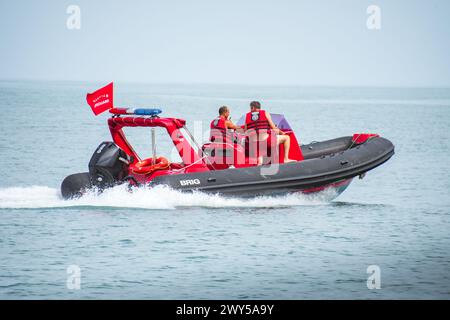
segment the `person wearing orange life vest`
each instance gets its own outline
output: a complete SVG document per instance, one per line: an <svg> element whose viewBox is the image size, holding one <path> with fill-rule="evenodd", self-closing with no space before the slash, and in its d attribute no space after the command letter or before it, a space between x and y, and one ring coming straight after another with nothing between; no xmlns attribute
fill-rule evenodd
<svg viewBox="0 0 450 320"><path fill-rule="evenodd" d="M257 101L252 101L250 104L251 111L246 114L245 123L244 129L249 133L253 132L255 134L250 134L249 137L253 142L258 141L266 141L269 137L269 132L272 131L277 134L276 139L277 144L283 144L284 148L284 163L296 161L288 158L290 147L290 137L278 128L276 126L273 122L269 113L261 109L261 104ZM262 156L258 156L258 165L261 165L263 160Z"/></svg>
<svg viewBox="0 0 450 320"><path fill-rule="evenodd" d="M230 119L230 111L227 106L223 106L219 108L219 116L212 121L210 125L210 142L225 142L230 139L230 130L242 131L241 127L235 125Z"/></svg>

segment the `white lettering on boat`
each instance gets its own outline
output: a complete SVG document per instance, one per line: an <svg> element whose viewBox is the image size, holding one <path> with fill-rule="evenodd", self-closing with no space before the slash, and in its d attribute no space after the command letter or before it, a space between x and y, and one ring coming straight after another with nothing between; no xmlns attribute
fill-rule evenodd
<svg viewBox="0 0 450 320"><path fill-rule="evenodd" d="M180 180L181 187L182 186L199 185L201 184L201 183L199 179L188 179L186 180Z"/></svg>

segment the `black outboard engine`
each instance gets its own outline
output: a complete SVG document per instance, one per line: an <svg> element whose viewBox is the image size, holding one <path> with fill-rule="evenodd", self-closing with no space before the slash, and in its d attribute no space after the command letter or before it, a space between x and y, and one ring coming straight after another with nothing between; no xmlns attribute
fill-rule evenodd
<svg viewBox="0 0 450 320"><path fill-rule="evenodd" d="M118 183L127 175L127 171L130 160L129 156L113 142L102 142L93 154L89 163L89 172L92 185L101 189L113 186Z"/></svg>

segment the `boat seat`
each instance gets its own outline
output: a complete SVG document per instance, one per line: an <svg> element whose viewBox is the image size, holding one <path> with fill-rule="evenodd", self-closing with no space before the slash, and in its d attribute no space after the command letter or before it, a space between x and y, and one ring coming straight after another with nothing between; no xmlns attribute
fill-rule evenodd
<svg viewBox="0 0 450 320"><path fill-rule="evenodd" d="M260 140L256 140L252 139L250 135L248 137L246 150L249 158L254 159L251 161L256 163L255 160L259 157L264 157L262 158L272 157L272 150L274 145L276 145L276 133L269 131L267 138ZM254 153L256 150L256 156Z"/></svg>
<svg viewBox="0 0 450 320"><path fill-rule="evenodd" d="M212 143L207 143L202 146L202 152L206 155L207 159L206 164L213 169L226 169L233 165L234 165L235 151L235 147L237 145L224 142L210 142Z"/></svg>

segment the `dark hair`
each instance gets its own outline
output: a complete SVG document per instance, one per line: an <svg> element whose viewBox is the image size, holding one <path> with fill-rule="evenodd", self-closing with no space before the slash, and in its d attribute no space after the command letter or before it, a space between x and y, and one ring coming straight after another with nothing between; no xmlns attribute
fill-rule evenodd
<svg viewBox="0 0 450 320"><path fill-rule="evenodd" d="M223 106L219 108L219 115L223 115L224 113L228 111L228 107L227 106Z"/></svg>
<svg viewBox="0 0 450 320"><path fill-rule="evenodd" d="M250 107L257 108L255 109L260 109L261 107L261 106L260 102L256 101L252 101L250 104Z"/></svg>

